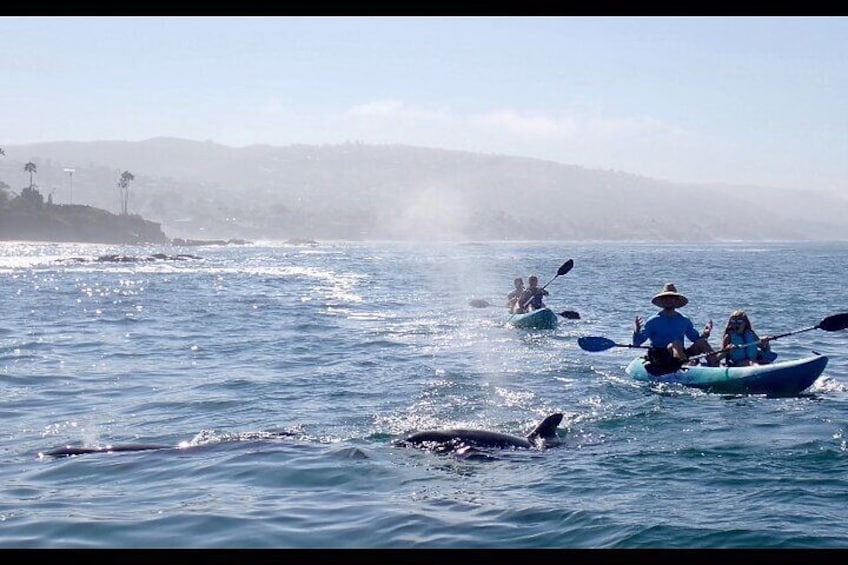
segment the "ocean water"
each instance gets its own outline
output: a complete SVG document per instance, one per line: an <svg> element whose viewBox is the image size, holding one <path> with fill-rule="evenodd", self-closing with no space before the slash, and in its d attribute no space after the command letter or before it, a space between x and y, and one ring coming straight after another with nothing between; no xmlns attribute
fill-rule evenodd
<svg viewBox="0 0 848 565"><path fill-rule="evenodd" d="M730 311L745 308L760 334L778 334L815 325L827 315L848 311L848 242L810 243L334 242L184 248L0 242L0 548L843 548L848 546L848 332L808 331L774 341L773 348L784 359L820 352L831 359L822 377L798 397L723 396L675 386L638 384L623 372L635 351L621 348L591 354L577 347L577 337L595 334L626 343L635 317L654 313L650 298L669 280L691 300L683 310L699 326L714 319L714 347ZM394 444L413 431L452 427L484 428L523 436L552 412L563 412L559 446L548 450L499 450L491 460L465 459ZM574 270L549 282L549 307L581 313L550 332L508 327L503 302L515 276L537 274L544 285L570 257ZM65 445L93 447L127 443L162 444L169 449L53 458L42 454ZM95 261L109 254L148 260L154 253L194 255L180 260ZM470 307L473 298L490 301L491 307Z"/></svg>

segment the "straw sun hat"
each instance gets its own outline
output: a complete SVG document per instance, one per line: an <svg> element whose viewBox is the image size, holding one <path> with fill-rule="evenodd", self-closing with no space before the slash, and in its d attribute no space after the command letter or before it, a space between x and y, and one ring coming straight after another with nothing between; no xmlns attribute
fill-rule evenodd
<svg viewBox="0 0 848 565"><path fill-rule="evenodd" d="M654 305L662 308L664 305L661 300L666 297L671 297L675 298L674 308L679 308L684 306L688 303L688 299L683 295L679 293L673 283L666 283L663 287L662 291L654 296L651 301Z"/></svg>

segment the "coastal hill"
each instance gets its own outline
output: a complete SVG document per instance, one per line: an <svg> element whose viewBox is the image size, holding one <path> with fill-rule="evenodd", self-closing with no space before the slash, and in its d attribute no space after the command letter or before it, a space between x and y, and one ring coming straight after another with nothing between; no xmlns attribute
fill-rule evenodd
<svg viewBox="0 0 848 565"><path fill-rule="evenodd" d="M37 164L36 184L58 204L82 204L118 212L121 202L116 184L122 170L131 170L135 177L127 204L130 212L159 223L171 237L198 238L295 239L602 240L848 240L848 200L844 196L820 191L747 186L683 184L639 176L620 171L595 169L537 159L396 145L369 145L357 142L334 145L251 146L236 148L214 143L167 138L137 141L58 142L4 146L6 156L0 156L0 180L16 193L30 181L23 168L28 161Z"/></svg>

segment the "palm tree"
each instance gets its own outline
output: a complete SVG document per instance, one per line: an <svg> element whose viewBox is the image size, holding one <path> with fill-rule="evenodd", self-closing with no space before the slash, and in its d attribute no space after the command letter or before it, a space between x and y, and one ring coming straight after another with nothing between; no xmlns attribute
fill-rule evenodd
<svg viewBox="0 0 848 565"><path fill-rule="evenodd" d="M128 214L127 208L130 182L134 180L134 175L128 171L125 170L121 175L118 183L121 199L121 211L124 216Z"/></svg>
<svg viewBox="0 0 848 565"><path fill-rule="evenodd" d="M32 162L27 162L24 167L25 172L28 172L30 176L30 189L32 189L33 185L33 181L32 177L33 173L37 172L37 168L35 164Z"/></svg>

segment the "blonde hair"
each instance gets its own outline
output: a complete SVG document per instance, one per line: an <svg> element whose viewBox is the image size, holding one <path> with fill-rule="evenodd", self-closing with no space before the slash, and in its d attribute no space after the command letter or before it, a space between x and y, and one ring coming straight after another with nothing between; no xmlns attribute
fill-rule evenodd
<svg viewBox="0 0 848 565"><path fill-rule="evenodd" d="M726 334L730 333L735 330L735 326L731 322L734 318L743 319L745 323L745 330L749 330L754 331L751 324L750 320L744 310L739 309L734 311L730 314L724 333Z"/></svg>

